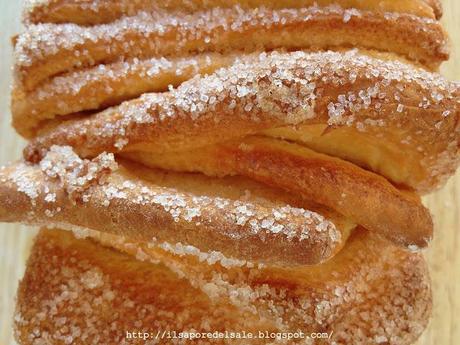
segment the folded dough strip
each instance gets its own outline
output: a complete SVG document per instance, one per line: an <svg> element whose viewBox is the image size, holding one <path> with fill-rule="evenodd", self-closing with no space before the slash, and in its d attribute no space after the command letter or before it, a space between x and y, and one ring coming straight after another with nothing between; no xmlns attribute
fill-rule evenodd
<svg viewBox="0 0 460 345"><path fill-rule="evenodd" d="M27 0L23 16L25 24L34 23L74 23L82 25L94 25L108 23L125 16L131 16L143 11L151 11L158 9L173 11L179 11L194 12L212 9L216 7L224 8L228 7L239 6L246 9L264 6L273 9L310 7L315 4L326 6L335 4L345 8L355 8L359 10L381 11L413 14L417 16L439 19L442 14L442 8L439 0L372 0L368 1L350 0L242 0L197 0L193 1L175 0L160 1L154 0L110 0L100 0L89 5L86 1L78 0L55 0L41 1Z"/></svg>
<svg viewBox="0 0 460 345"><path fill-rule="evenodd" d="M214 265L195 263L189 267L199 273L193 274L188 271L186 258L170 259L169 264L176 262L176 269L190 274L182 280L160 263L141 262L88 240L77 240L67 232L42 230L38 236L29 259L25 276L19 287L15 320L16 335L21 345L68 339L77 344L89 343L84 339L94 339L110 343L122 343L126 330L137 329L155 333L165 330L210 332L218 330L253 331L263 330L279 331L329 332L335 344L366 344L385 341L392 345L404 345L414 342L427 324L431 307L431 295L426 266L421 255L404 252L364 231L353 233L347 246L334 259L323 265L293 269L277 269L235 268L223 270ZM151 254L147 248L128 242L122 250L140 254L148 261ZM210 280L198 283L200 276ZM297 340L288 340L285 344L294 344ZM221 340L227 345L233 340ZM282 339L273 344L284 344ZM264 338L262 344L271 343Z"/></svg>
<svg viewBox="0 0 460 345"><path fill-rule="evenodd" d="M90 27L83 27L73 24L44 24L32 25L15 40L16 73L19 84L29 91L52 76L84 67L113 62L120 59L182 56L204 52L224 52L270 50L283 48L288 50L303 49L320 49L356 47L396 53L425 65L429 68L435 68L444 60L448 58L446 34L437 21L406 14L390 13L378 13L354 10L350 12L337 6L321 7L315 6L301 9L272 10L264 8L246 11L239 8L223 9L217 8L210 11L188 15L143 12L133 17L126 17L112 23Z"/></svg>
<svg viewBox="0 0 460 345"><path fill-rule="evenodd" d="M117 105L123 101L136 98L147 92L163 92L172 87L177 87L183 82L198 74L210 74L219 68L228 66L237 61L254 61L260 53L250 54L222 54L208 53L185 58L155 58L143 60L133 59L79 70L55 77L27 93L22 87L13 87L11 107L13 118L13 125L19 134L27 138L33 137L53 123L57 123L68 118L58 118L64 115L71 115L91 111L101 110L109 106ZM380 53L373 51L359 51L363 54L378 58L389 59L397 59L401 57L388 53Z"/></svg>
<svg viewBox="0 0 460 345"><path fill-rule="evenodd" d="M209 76L193 78L170 92L148 94L91 116L63 123L32 140L25 151L26 159L37 162L52 145L71 145L82 157L93 157L102 152L137 151L148 151L154 154L191 150L279 128L313 125L323 125L331 128L353 128L356 137L366 134L376 146L392 146L394 151L405 152L417 158L404 170L418 172L413 179L412 174L399 176L397 160L390 167L383 158L384 150L373 155L361 157L361 161L382 159L380 164L366 164L366 168L378 167L377 172L396 183L423 192L432 190L444 182L456 169L460 161L459 148L460 144L459 115L460 85L401 62L374 58L352 51L344 53L333 52L309 53L305 52L261 54L256 61L236 63Z"/></svg>
<svg viewBox="0 0 460 345"><path fill-rule="evenodd" d="M382 235L400 245L411 247L425 247L432 238L433 225L429 211L422 205L418 196L414 193L399 190L385 179L345 161L315 152L301 146L274 139L259 137L249 137L239 141L226 143L193 151L160 155L144 152L124 153L126 157L152 167L159 167L170 170L202 172L210 176L219 176L236 175L245 176L260 182L302 195L307 200L313 200L332 209L359 224Z"/></svg>
<svg viewBox="0 0 460 345"><path fill-rule="evenodd" d="M99 66L84 70L80 70L64 75L55 77L48 82L29 92L19 87L13 88L11 106L13 118L13 125L19 134L27 138L32 138L55 117L77 113L96 110L121 103L123 101L138 97L147 92L160 92L167 91L169 86L177 87L183 82L198 74L208 74L213 72L217 69L232 64L235 60L247 57L230 54L224 55L211 53L185 58L155 58L144 60L135 59L128 61Z"/></svg>
<svg viewBox="0 0 460 345"><path fill-rule="evenodd" d="M204 251L217 250L230 257L275 265L297 265L318 263L332 256L340 249L354 225L342 217L328 210L324 215L282 202L284 193L279 193L279 197L267 187L241 183L238 179L216 180L192 175L179 177L136 167L131 169L120 166L116 171L109 155L101 155L92 162L79 159L70 148L54 147L37 167L19 163L1 169L0 217L1 221L35 224L65 224L118 234L142 241L174 241L192 245ZM271 201L263 198L264 194L271 196ZM201 190L193 189L193 183L197 184ZM299 205L299 198L291 197ZM233 195L227 195L234 189Z"/></svg>

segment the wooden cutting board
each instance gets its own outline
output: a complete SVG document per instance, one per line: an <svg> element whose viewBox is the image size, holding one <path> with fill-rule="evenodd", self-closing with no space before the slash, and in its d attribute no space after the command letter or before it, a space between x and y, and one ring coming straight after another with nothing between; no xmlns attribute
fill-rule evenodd
<svg viewBox="0 0 460 345"><path fill-rule="evenodd" d="M425 253L430 266L433 284L434 300L433 317L429 327L416 345L460 345L460 172L442 190L426 198L426 204L431 210L434 216L436 226L435 238L430 248ZM35 230L21 226L0 224L0 345L14 345L11 322L14 308L14 297L18 281L23 275L25 263ZM0 164L19 158L25 142L17 136L10 126L9 99L12 57L10 37L21 31L20 20L22 2L15 0L0 0L0 69ZM460 80L460 0L444 0L444 24L451 36L453 45L452 57L450 61L443 65L442 73L450 79Z"/></svg>

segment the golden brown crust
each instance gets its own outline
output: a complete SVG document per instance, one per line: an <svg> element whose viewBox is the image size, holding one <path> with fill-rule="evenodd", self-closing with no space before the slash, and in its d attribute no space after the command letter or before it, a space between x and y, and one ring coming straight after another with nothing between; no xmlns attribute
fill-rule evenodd
<svg viewBox="0 0 460 345"><path fill-rule="evenodd" d="M282 332L329 332L331 339L312 343L356 344L385 343L391 345L405 345L414 342L427 323L431 308L431 291L426 266L421 255L404 252L362 230L353 234L346 248L328 263L317 266L288 269L235 267L226 269L218 264L207 264L186 256L179 257L135 243L111 239L101 241L149 261L161 258L169 268L182 275L183 279L179 278L161 264L144 263L96 244L89 240L78 240L63 231L41 231L33 248L24 279L19 286L15 321L16 337L21 345L41 343L60 344L72 340L74 344L87 344L89 339L97 339L109 344L120 344L127 330L146 330L155 334L159 331L169 330L184 331L192 329L202 332L219 330L250 331L268 330ZM274 341L274 344L293 344L297 341ZM224 340L220 343L233 344L231 340ZM263 339L262 344L271 343ZM259 344L257 340L249 343Z"/></svg>
<svg viewBox="0 0 460 345"><path fill-rule="evenodd" d="M15 69L19 86L29 91L52 76L84 67L113 62L123 59L161 57L177 57L204 52L249 52L284 48L288 50L305 49L322 50L354 47L396 53L435 69L440 63L448 58L448 46L446 34L437 21L408 14L350 10L331 5L327 7L312 6L308 8L275 10L261 8L256 11L236 8L223 9L217 8L207 12L199 12L189 15L173 14L158 12L148 14L144 12L132 17L125 17L110 24L88 27L83 27L73 24L41 24L29 26L26 31L17 38L15 46Z"/></svg>
<svg viewBox="0 0 460 345"><path fill-rule="evenodd" d="M157 154L196 149L205 146L254 134L261 134L283 138L287 133L266 133L269 129L298 128L300 135L307 126L322 125L326 128L325 135L335 129L353 129L348 140L350 145L358 138L366 137L371 149L378 153L363 152L363 157L354 160L350 152L333 152L324 145L314 149L353 161L375 171L396 183L423 192L430 191L442 184L456 169L459 163L460 132L459 109L460 89L458 84L447 81L438 75L429 73L400 62L373 58L353 51L344 53L331 52L319 53L261 54L257 62L236 63L207 77L196 77L168 93L148 94L86 118L66 122L32 140L25 152L26 159L37 160L53 144L73 146L80 155L92 157L104 151L147 151ZM403 152L411 158L404 173L400 173L400 156L391 152ZM287 139L309 146L308 141L288 135Z"/></svg>
<svg viewBox="0 0 460 345"><path fill-rule="evenodd" d="M246 329L256 332L258 328L274 329L273 324L247 312L243 312L228 303L215 308L210 298L173 273L162 265L146 264L96 245L89 241L74 240L71 235L61 231L42 231L37 239L28 262L27 271L18 289L15 323L15 337L21 345L34 344L65 345L70 341L74 344L121 344L127 341L125 332L162 331L168 328L172 330L190 331L189 327L202 330L203 321L207 321L207 327L218 330L234 327L241 330ZM133 344L144 344L145 340L128 340ZM161 343L166 344L169 340L165 339Z"/></svg>
<svg viewBox="0 0 460 345"><path fill-rule="evenodd" d="M160 155L143 152L126 152L124 156L152 167L159 167L170 170L181 171L197 171L212 176L242 175L265 184L281 188L291 193L298 193L308 200L313 200L334 210L370 230L379 233L400 245L425 247L432 238L433 225L429 211L422 205L419 197L414 193L399 190L385 179L340 159L317 153L301 146L283 141L259 137L248 137L243 140L235 141L181 153Z"/></svg>
<svg viewBox="0 0 460 345"><path fill-rule="evenodd" d="M218 251L229 257L274 265L301 265L321 262L331 257L341 248L354 225L342 217L318 206L318 213L301 208L309 205L298 197L289 197L280 191L240 179L212 179L194 175L167 173L130 165L115 170L109 156L101 156L93 162L79 160L70 149L54 147L38 166L30 166L20 163L3 168L0 173L0 221L56 226L82 227L126 236L135 240L181 243L194 246L205 252Z"/></svg>
<svg viewBox="0 0 460 345"><path fill-rule="evenodd" d="M156 58L143 60L133 59L80 70L55 77L29 92L20 87L15 87L12 92L11 109L13 117L13 125L19 134L27 138L31 138L44 131L50 124L54 124L80 113L105 109L109 106L117 105L123 101L136 98L147 92L165 92L171 87L177 87L183 82L190 79L198 74L204 75L209 74L222 67L226 67L237 61L255 61L260 53L250 54L215 54L211 53L181 58ZM405 62L401 57L374 51L359 51L364 54L377 58L396 60L400 59Z"/></svg>
<svg viewBox="0 0 460 345"><path fill-rule="evenodd" d="M63 231L40 231L17 296L16 337L21 344L125 344L125 331L199 331L279 331L329 332L329 340L300 342L311 344L372 344L404 345L414 342L426 325L431 309L430 283L422 256L388 244L387 239L415 250L426 245L432 234L432 219L413 190L426 192L443 183L460 163L460 86L414 66L435 70L448 56L448 40L438 20L442 13L439 0L229 0L133 0L30 0L26 15L26 32L14 39L16 81L12 96L13 122L19 133L34 138L24 152L27 160L0 169L0 219L65 229L92 240L78 240ZM114 157L109 151L155 168L149 169ZM296 344L297 341L272 341L270 345ZM318 53L287 53L283 50L310 50ZM158 171L157 166L178 172ZM266 339L248 343L267 344ZM259 53L280 49L284 52Z"/></svg>
<svg viewBox="0 0 460 345"><path fill-rule="evenodd" d="M57 117L83 112L96 110L119 104L123 101L135 98L147 92L162 92L167 91L169 86L177 87L183 82L198 74L206 74L214 72L218 68L229 65L238 58L237 55L203 54L194 57L171 59L157 58L142 60L137 59L109 64L81 70L55 77L48 82L29 92L19 87L15 87L12 92L11 109L13 117L13 126L19 134L29 139L33 137Z"/></svg>
<svg viewBox="0 0 460 345"><path fill-rule="evenodd" d="M211 9L217 7L226 7L239 6L246 9L263 6L274 9L307 7L316 4L323 6L335 4L345 8L353 8L366 10L407 13L423 17L439 18L441 6L438 0L369 0L365 1L353 0L246 0L214 0L210 1L196 0L192 1L174 0L161 1L151 0L146 1L140 0L118 0L114 1L100 0L87 7L87 1L77 0L52 0L42 1L28 0L25 7L24 16L25 23L66 23L70 22L82 25L92 25L111 22L123 16L136 14L141 11L151 11L157 9L172 11L182 11L193 12Z"/></svg>

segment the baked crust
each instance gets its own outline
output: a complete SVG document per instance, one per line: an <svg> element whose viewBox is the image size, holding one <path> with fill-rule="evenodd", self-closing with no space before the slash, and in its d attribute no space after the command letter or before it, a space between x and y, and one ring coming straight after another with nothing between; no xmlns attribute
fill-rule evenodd
<svg viewBox="0 0 460 345"><path fill-rule="evenodd" d="M399 245L410 247L425 247L432 239L433 225L430 213L422 204L417 194L399 189L380 176L369 172L346 161L318 153L298 145L283 141L254 136L193 151L160 155L144 152L129 152L122 155L151 167L160 167L164 169L176 171L198 171L210 176L223 176L234 175L245 176L262 183L280 188L290 193L297 193L307 200L312 200L333 210L372 231L379 233Z"/></svg>
<svg viewBox="0 0 460 345"><path fill-rule="evenodd" d="M454 173L460 162L460 86L426 70L436 70L448 56L448 39L438 20L443 13L439 0L230 0L133 0L29 0L25 12L26 32L14 38L16 78L12 96L13 124L19 133L32 140L24 152L26 160L0 169L0 221L20 222L57 229L40 231L17 296L16 337L21 344L125 344L125 331L148 330L154 337L164 331L210 331L329 332L328 340L298 341L303 344L409 344L416 340L426 326L431 310L430 282L422 255L411 252L425 246L432 236L432 219L417 194L433 190ZM294 344L298 342L274 340L271 344ZM80 240L58 228L72 230ZM411 250L393 246L388 239ZM269 344L265 339L249 343ZM241 340L219 342L241 344Z"/></svg>
<svg viewBox="0 0 460 345"><path fill-rule="evenodd" d="M155 58L142 60L134 59L83 69L57 76L28 92L19 87L15 87L12 92L11 110L13 117L13 125L19 134L29 139L44 131L51 126L80 114L104 109L110 106L117 105L126 100L137 98L146 92L165 92L172 87L176 87L197 75L211 74L219 68L227 67L238 61L250 62L256 61L260 53L248 54L222 54L210 53L182 58ZM400 60L407 63L407 61L393 54L387 54L374 51L359 51L365 55L388 60Z"/></svg>
<svg viewBox="0 0 460 345"><path fill-rule="evenodd" d="M442 17L443 13L443 9L441 0L425 0L425 4L426 2L433 10L436 18L439 19Z"/></svg>
<svg viewBox="0 0 460 345"><path fill-rule="evenodd" d="M151 13L142 12L133 17L125 17L108 24L84 27L73 24L41 24L28 26L25 32L15 39L15 68L18 86L30 91L50 77L84 67L96 66L102 63L109 63L124 59L162 57L181 57L202 52L229 53L281 49L293 50L304 49L322 50L354 47L395 53L417 62L424 64L427 68L436 69L440 63L448 58L448 44L446 34L438 21L409 14L392 12L386 13L354 9L348 10L333 5L324 7L313 6L308 8L275 10L267 8L259 8L255 10L246 10L239 8L217 8L188 15L155 11Z"/></svg>
<svg viewBox="0 0 460 345"><path fill-rule="evenodd" d="M42 230L34 245L24 278L19 286L15 323L17 341L23 345L44 342L48 344L64 344L65 340L87 345L89 339L110 344L121 344L127 331L144 330L155 333L167 330L186 331L193 329L201 332L230 330L294 332L328 332L332 337L323 343L352 344L386 343L392 345L412 344L427 324L431 308L431 291L426 266L421 255L408 253L388 244L363 230L355 232L344 249L332 260L322 265L292 269L234 267L224 268L218 263L210 265L187 256L178 257L146 246L112 238L98 240L149 261L161 257L166 266L180 274L180 279L162 264L142 262L96 244L89 240L78 240L66 232ZM286 344L294 344L296 340L288 340ZM221 340L227 345L232 340Z"/></svg>
<svg viewBox="0 0 460 345"><path fill-rule="evenodd" d="M442 14L442 8L439 0L372 0L368 1L350 0L243 0L218 0L206 1L198 0L191 1L175 0L161 1L151 0L147 1L135 0L98 1L89 6L85 0L52 0L42 1L28 0L25 5L24 18L24 23L74 23L82 25L93 25L111 22L123 16L136 14L141 11L150 11L158 9L173 11L180 11L195 12L220 7L222 8L236 6L247 9L263 6L274 9L307 7L316 4L323 6L335 4L345 8L355 8L361 10L367 10L406 13L422 17L435 18L439 19Z"/></svg>
<svg viewBox="0 0 460 345"><path fill-rule="evenodd" d="M225 55L209 53L185 58L156 58L141 60L135 59L84 69L58 76L28 92L19 87L15 87L12 92L11 110L13 117L13 126L19 134L29 139L34 137L54 122L58 123L76 114L103 109L137 97L147 92L163 92L168 91L168 87L175 87L199 74L207 75L222 67L230 65L236 60L246 56L237 54L229 54Z"/></svg>
<svg viewBox="0 0 460 345"><path fill-rule="evenodd" d="M191 150L256 134L290 140L327 154L352 161L387 178L395 183L420 192L428 192L442 185L455 171L459 163L460 132L459 109L460 89L459 84L400 62L374 58L353 51L343 53L335 52L309 53L305 52L261 54L256 62L239 62L205 77L196 77L169 92L148 94L91 116L65 122L32 140L25 151L25 158L37 162L51 145L71 145L82 157L93 157L104 151L112 152L143 151L160 154ZM339 152L328 147L335 143L334 131L350 130L339 146L351 146L349 152ZM309 126L323 125L319 137L330 138L318 147L319 140L305 140ZM353 142L366 140L370 152L360 152L361 157L354 157L354 151L361 151ZM290 127L290 133L266 132ZM401 168L401 152L405 152L404 169ZM291 133L297 131L297 137Z"/></svg>
<svg viewBox="0 0 460 345"><path fill-rule="evenodd" d="M213 179L193 174L173 174L126 163L117 167L111 155L101 155L92 162L79 159L69 148L54 147L37 167L20 163L3 168L0 172L0 221L21 222L34 225L58 226L67 228L82 227L125 236L139 241L172 241L194 246L205 252L215 251L236 259L283 266L313 264L329 259L342 247L350 232L355 226L350 220L324 207L303 201L299 196L294 196L242 178Z"/></svg>

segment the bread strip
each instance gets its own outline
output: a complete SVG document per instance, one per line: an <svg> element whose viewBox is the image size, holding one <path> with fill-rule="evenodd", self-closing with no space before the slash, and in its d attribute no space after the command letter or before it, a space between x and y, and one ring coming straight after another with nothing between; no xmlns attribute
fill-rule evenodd
<svg viewBox="0 0 460 345"><path fill-rule="evenodd" d="M100 65L57 76L28 92L17 85L13 88L11 106L13 118L13 125L19 134L29 139L51 126L78 114L86 115L90 111L101 110L109 106L117 105L123 101L136 98L147 92L166 92L170 87L175 87L199 74L203 75L212 73L222 67L227 67L237 61L243 61L247 62L256 60L260 53L250 54L217 54L209 53L183 58L156 58L141 60L136 58L126 61ZM373 51L361 51L359 52L376 58L391 59L399 59L393 54L386 54ZM65 115L72 115L65 118L59 118Z"/></svg>
<svg viewBox="0 0 460 345"><path fill-rule="evenodd" d="M143 60L135 59L128 61L99 66L70 73L62 76L58 76L33 91L25 92L20 86L13 89L11 106L13 118L13 125L19 134L27 138L33 138L42 127L55 117L99 109L118 104L123 101L138 97L142 94L148 92L162 92L167 91L169 87L176 87L198 74L208 74L223 66L227 66L239 58L235 55L204 54L193 57L168 59L158 58Z"/></svg>
<svg viewBox="0 0 460 345"><path fill-rule="evenodd" d="M412 344L426 326L431 309L431 291L426 266L421 255L408 253L392 246L364 231L354 233L346 247L334 259L323 265L293 269L220 268L217 264L210 266L191 261L187 257L177 258L162 256L166 263L185 273L184 279L179 278L161 264L142 262L96 244L89 240L77 240L67 232L54 231L41 231L32 250L25 276L19 287L15 320L16 336L21 345L35 344L40 341L53 344L62 339L72 340L74 344L88 344L88 338L111 344L121 344L128 330L142 330L155 333L166 330L210 332L217 331L256 331L263 330L283 332L327 332L333 336L327 342L361 345L386 341L390 345ZM134 243L125 243L124 250L138 255L149 261L156 252ZM304 339L284 341L278 340L273 344L288 344L305 343ZM230 339L214 343L233 344ZM266 338L261 344L269 344Z"/></svg>
<svg viewBox="0 0 460 345"><path fill-rule="evenodd" d="M191 175L167 174L136 167L129 170L123 167L115 170L111 155L102 155L92 162L80 160L69 148L54 147L38 166L30 166L20 163L6 167L1 171L0 204L0 220L8 222L20 222L42 225L58 225L83 227L126 236L135 240L150 241L169 241L193 245L203 251L217 250L227 256L250 261L280 265L298 265L319 263L332 256L340 249L354 225L342 217L336 215L337 224L317 213L283 202L283 194L271 192L269 188L248 183L240 183L238 179L217 181ZM284 198L299 203L299 198ZM330 214L334 220L334 212L327 212L326 217ZM264 199L264 195L269 195L272 201Z"/></svg>
<svg viewBox="0 0 460 345"><path fill-rule="evenodd" d="M353 0L244 0L213 0L209 1L197 0L192 1L174 0L161 1L151 0L118 0L114 1L102 0L97 1L88 6L87 1L77 0L47 0L43 1L27 0L23 17L25 23L65 23L69 22L84 25L91 25L108 23L127 15L134 15L141 11L151 11L157 9L172 11L182 11L193 12L211 9L217 7L231 7L236 5L246 9L263 6L272 9L308 7L317 4L321 6L336 4L346 8L355 8L361 10L383 11L407 13L430 18L439 18L442 13L442 9L439 0L370 0L365 1Z"/></svg>
<svg viewBox="0 0 460 345"><path fill-rule="evenodd" d="M347 10L332 5L328 7L313 7L298 9L273 10L264 8L245 11L239 8L219 9L185 16L160 12L142 13L132 17L126 17L110 24L88 27L83 27L73 24L44 24L32 25L15 40L15 67L18 83L29 91L52 76L84 67L113 62L123 59L161 57L181 57L202 52L228 53L245 51L250 52L283 48L288 50L305 49L321 50L354 47L395 53L424 64L427 68L436 69L440 63L448 58L447 36L437 21L405 14Z"/></svg>
<svg viewBox="0 0 460 345"><path fill-rule="evenodd" d="M453 174L459 163L460 132L459 127L460 87L458 83L450 82L436 74L429 73L400 62L374 58L353 51L344 53L332 52L316 53L262 54L256 62L241 62L220 70L209 76L193 78L169 93L148 94L91 116L64 123L32 140L25 151L25 158L37 162L52 145L71 145L83 157L93 157L102 152L146 151L158 154L191 150L260 133L278 137L265 131L272 129L313 125L322 125L329 130L353 128L348 144L352 146L356 138L365 137L372 149L373 142L377 153L363 152L359 160L364 167L375 171L398 184L423 192L430 191L440 186ZM404 168L405 173L400 173L399 160L387 152L391 146L392 151L405 153L412 158ZM350 154L336 151L337 156L349 160ZM327 148L314 147L329 154ZM307 141L299 140L302 144L309 145ZM295 137L287 139L297 141Z"/></svg>
<svg viewBox="0 0 460 345"><path fill-rule="evenodd" d="M219 176L238 175L245 176L265 184L277 187L292 193L300 194L307 200L312 200L330 208L372 231L379 233L397 244L412 247L425 247L432 238L433 226L430 213L422 204L419 197L414 193L398 189L382 177L339 159L318 153L298 145L278 140L261 137L249 137L239 141L234 141L193 151L160 155L143 152L127 152L123 156L152 167L158 167L169 170L202 172L209 176Z"/></svg>

